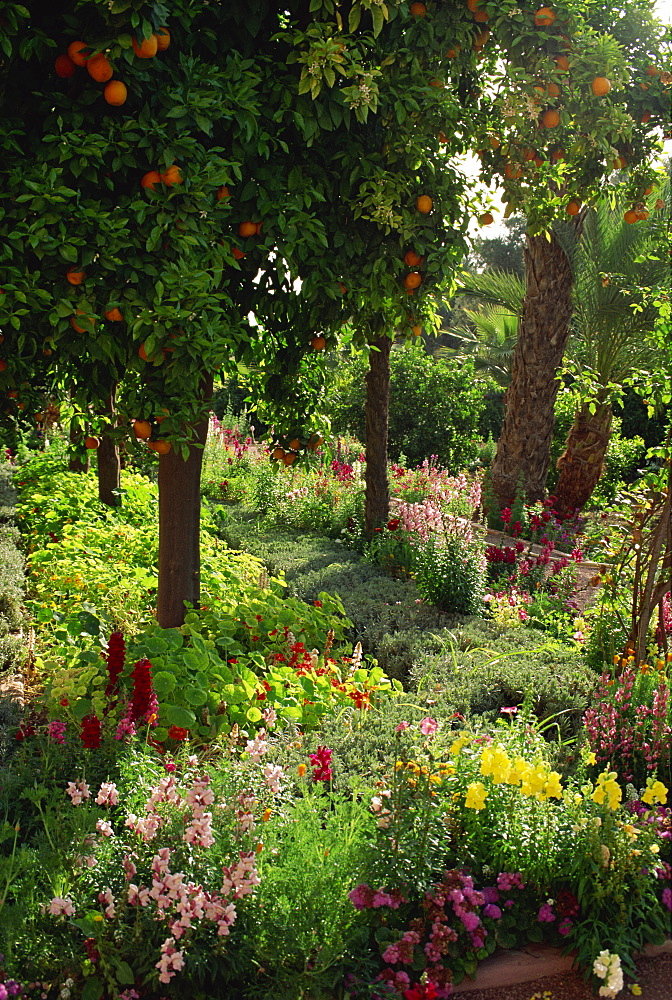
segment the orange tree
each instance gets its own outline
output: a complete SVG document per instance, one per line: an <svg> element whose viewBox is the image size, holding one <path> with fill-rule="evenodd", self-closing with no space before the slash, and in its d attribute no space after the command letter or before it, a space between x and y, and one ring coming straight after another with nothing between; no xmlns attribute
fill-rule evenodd
<svg viewBox="0 0 672 1000"><path fill-rule="evenodd" d="M237 362L260 362L268 411L276 414L289 462L311 441L305 418L321 393L319 377L309 384L296 376L307 353L317 373L320 348L334 341L344 320L355 314L361 342L377 339L384 330L411 332L433 313L432 291L450 273L466 229L461 177L437 156L443 126L455 129L451 150L466 149L475 117L475 49L450 90L441 87L447 41L458 29L469 42L476 31L467 12L447 4L432 26L422 4L386 6L374 0L351 4L345 24L332 2L289 2L282 11L262 0L245 6L187 2L165 6L134 0L83 0L33 10L7 3L0 30L3 150L0 228L3 275L0 390L15 394L23 384L67 384L80 411L103 409L118 383L121 417L150 423L150 446L159 451L160 533L158 616L163 626L180 623L185 601L198 602L199 475L212 373Z"/></svg>
<svg viewBox="0 0 672 1000"><path fill-rule="evenodd" d="M657 199L652 163L670 124L670 45L664 27L654 19L650 0L610 4L562 2L543 7L512 2L470 2L469 6L488 19L492 44L499 44L507 56L492 84L491 124L479 141L483 179L503 186L507 212L525 212L528 220L525 253L527 290L507 395L505 420L492 470L492 485L502 505L509 503L520 485L532 500L542 497L548 469L558 371L570 331L572 271L562 244L576 244L571 231L580 232L586 205L608 196L617 182L621 188L620 197L630 199L625 221L632 224L665 207ZM548 224L553 217L567 220L551 230Z"/></svg>

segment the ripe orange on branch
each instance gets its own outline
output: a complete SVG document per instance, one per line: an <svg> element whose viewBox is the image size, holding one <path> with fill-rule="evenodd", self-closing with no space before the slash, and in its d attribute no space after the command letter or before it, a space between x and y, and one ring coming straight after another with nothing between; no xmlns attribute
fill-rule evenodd
<svg viewBox="0 0 672 1000"><path fill-rule="evenodd" d="M422 281L422 275L418 272L413 271L406 275L403 282L405 287L408 289L416 289L421 285Z"/></svg>
<svg viewBox="0 0 672 1000"><path fill-rule="evenodd" d="M147 188L154 190L157 185L162 183L162 175L155 169L144 174L139 182L143 188Z"/></svg>
<svg viewBox="0 0 672 1000"><path fill-rule="evenodd" d="M570 216L575 216L579 213L581 206L579 202L574 198L567 203L566 208L566 213Z"/></svg>
<svg viewBox="0 0 672 1000"><path fill-rule="evenodd" d="M103 93L105 101L112 106L121 106L126 102L128 93L126 85L122 81L116 80L111 80L107 84Z"/></svg>
<svg viewBox="0 0 672 1000"><path fill-rule="evenodd" d="M164 184L171 186L182 183L183 179L182 169L174 163L160 176Z"/></svg>
<svg viewBox="0 0 672 1000"><path fill-rule="evenodd" d="M81 284L86 276L86 271L73 267L66 272L66 279L71 285L76 286Z"/></svg>
<svg viewBox="0 0 672 1000"><path fill-rule="evenodd" d="M607 77L596 76L591 83L591 91L596 96L605 96L611 89L611 84Z"/></svg>
<svg viewBox="0 0 672 1000"><path fill-rule="evenodd" d="M158 48L158 41L157 36L153 34L149 39L145 38L139 46L135 38L132 41L133 50L136 56L143 59L152 58L156 55Z"/></svg>
<svg viewBox="0 0 672 1000"><path fill-rule="evenodd" d="M541 122L544 128L552 128L557 127L560 123L560 113L554 109L548 109L541 114Z"/></svg>
<svg viewBox="0 0 672 1000"><path fill-rule="evenodd" d="M147 441L148 448L160 455L167 455L171 450L171 443L165 439L161 439L156 441Z"/></svg>
<svg viewBox="0 0 672 1000"><path fill-rule="evenodd" d="M427 195L421 195L416 200L416 207L419 212L423 214L429 214L432 210L433 206L433 202L431 197Z"/></svg>
<svg viewBox="0 0 672 1000"><path fill-rule="evenodd" d="M113 68L104 53L100 53L87 60L86 67L88 72L93 79L97 82L107 82L113 77Z"/></svg>
<svg viewBox="0 0 672 1000"><path fill-rule="evenodd" d="M281 461L284 457L286 453L284 449L280 447L276 447L272 453L272 458L277 461Z"/></svg>
<svg viewBox="0 0 672 1000"><path fill-rule="evenodd" d="M424 258L418 254L414 249L409 249L405 254L403 259L407 266L414 268L420 266Z"/></svg>
<svg viewBox="0 0 672 1000"><path fill-rule="evenodd" d="M556 15L552 9L546 6L544 6L537 11L534 16L535 25L539 27L550 27L554 22L556 18Z"/></svg>
<svg viewBox="0 0 672 1000"><path fill-rule="evenodd" d="M624 212L624 221L629 224L637 223L638 219L638 213L631 209Z"/></svg>
<svg viewBox="0 0 672 1000"><path fill-rule="evenodd" d="M486 212L479 216L479 220L480 224L484 226L491 225L494 221L494 217L491 212Z"/></svg>
<svg viewBox="0 0 672 1000"><path fill-rule="evenodd" d="M5 371L7 367L7 363L5 359L0 358L0 372Z"/></svg>
<svg viewBox="0 0 672 1000"><path fill-rule="evenodd" d="M240 223L238 230L239 235L243 237L248 237L256 234L257 230L257 224L249 220L245 221Z"/></svg>
<svg viewBox="0 0 672 1000"><path fill-rule="evenodd" d="M54 65L55 72L60 78L65 79L71 78L76 73L76 65L67 54L61 54L56 59Z"/></svg>
<svg viewBox="0 0 672 1000"><path fill-rule="evenodd" d="M149 439L151 435L151 425L148 421L139 419L133 421L133 432L136 439L143 440Z"/></svg>
<svg viewBox="0 0 672 1000"><path fill-rule="evenodd" d="M311 339L311 345L314 350L319 351L324 350L326 346L326 339L322 336L316 336ZM292 447L292 445L289 446Z"/></svg>
<svg viewBox="0 0 672 1000"><path fill-rule="evenodd" d="M165 27L159 27L155 35L157 42L157 51L164 51L169 47L171 40L170 31Z"/></svg>
<svg viewBox="0 0 672 1000"><path fill-rule="evenodd" d="M123 321L123 315L117 306L104 313L105 318L109 321L114 321L116 322Z"/></svg>
<svg viewBox="0 0 672 1000"><path fill-rule="evenodd" d="M84 54L83 50L88 48L87 44L81 40L77 40L70 43L67 50L67 54L70 59L76 66L83 67L86 63L89 57Z"/></svg>
<svg viewBox="0 0 672 1000"><path fill-rule="evenodd" d="M424 3L420 2L413 2L410 7L410 12L413 16L422 17L426 17L427 9Z"/></svg>
<svg viewBox="0 0 672 1000"><path fill-rule="evenodd" d="M220 201L226 199L230 197L230 191L227 185L221 185L217 190L217 200Z"/></svg>
<svg viewBox="0 0 672 1000"><path fill-rule="evenodd" d="M87 436L84 442L86 449L94 450L98 448L100 444L100 439L95 436Z"/></svg>

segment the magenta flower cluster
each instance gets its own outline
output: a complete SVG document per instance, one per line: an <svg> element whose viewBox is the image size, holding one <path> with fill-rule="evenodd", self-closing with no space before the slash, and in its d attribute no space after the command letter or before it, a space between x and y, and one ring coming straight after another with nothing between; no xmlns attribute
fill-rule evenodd
<svg viewBox="0 0 672 1000"><path fill-rule="evenodd" d="M318 746L316 752L309 755L311 765L313 768L313 782L330 782L332 779L332 771L331 767L332 751L325 746Z"/></svg>

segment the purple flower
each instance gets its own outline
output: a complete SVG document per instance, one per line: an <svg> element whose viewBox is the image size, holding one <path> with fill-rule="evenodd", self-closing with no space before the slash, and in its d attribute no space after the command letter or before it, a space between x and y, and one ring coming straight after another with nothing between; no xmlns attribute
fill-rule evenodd
<svg viewBox="0 0 672 1000"><path fill-rule="evenodd" d="M48 732L49 740L61 744L65 743L65 738L64 734L67 728L67 724L59 720L50 721L48 728Z"/></svg>
<svg viewBox="0 0 672 1000"><path fill-rule="evenodd" d="M547 902L540 907L537 918L537 922L553 922L555 919L555 915L551 906Z"/></svg>
<svg viewBox="0 0 672 1000"><path fill-rule="evenodd" d="M566 917L558 926L558 931L561 936L567 936L571 930L573 925L573 921Z"/></svg>
<svg viewBox="0 0 672 1000"><path fill-rule="evenodd" d="M668 888L665 888L662 893L662 901L665 906L672 912L672 889Z"/></svg>
<svg viewBox="0 0 672 1000"><path fill-rule="evenodd" d="M502 912L500 908L493 903L488 903L485 907L483 913L484 916L494 919L500 919L502 916Z"/></svg>

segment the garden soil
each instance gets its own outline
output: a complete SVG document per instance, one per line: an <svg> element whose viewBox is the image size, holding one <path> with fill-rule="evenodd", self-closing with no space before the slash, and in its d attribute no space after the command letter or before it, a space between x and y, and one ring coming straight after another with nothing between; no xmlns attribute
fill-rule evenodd
<svg viewBox="0 0 672 1000"><path fill-rule="evenodd" d="M576 970L505 986L493 986L487 989L473 989L471 983L464 989L454 995L465 1000L596 1000L597 995ZM672 952L650 957L643 957L637 960L638 977L636 981L640 988L642 1000L672 1000ZM633 994L627 985L618 996L619 1000L628 1000ZM496 966L492 966L491 973L496 973Z"/></svg>

